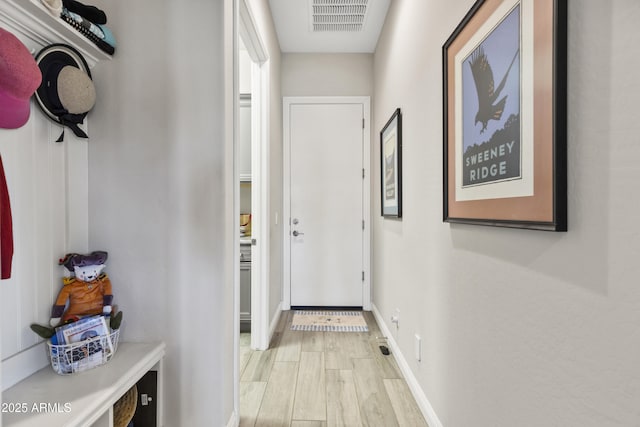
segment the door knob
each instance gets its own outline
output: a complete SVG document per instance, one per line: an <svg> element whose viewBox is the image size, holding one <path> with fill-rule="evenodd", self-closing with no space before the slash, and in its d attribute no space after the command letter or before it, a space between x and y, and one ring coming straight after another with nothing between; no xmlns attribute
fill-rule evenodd
<svg viewBox="0 0 640 427"><path fill-rule="evenodd" d="M295 229L292 233L294 237L296 237L300 235L304 235L304 233L299 232L296 230Z"/></svg>

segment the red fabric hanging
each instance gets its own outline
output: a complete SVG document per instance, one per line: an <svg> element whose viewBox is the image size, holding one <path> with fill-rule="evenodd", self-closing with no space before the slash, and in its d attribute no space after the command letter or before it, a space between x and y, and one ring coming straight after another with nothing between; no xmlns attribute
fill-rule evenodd
<svg viewBox="0 0 640 427"><path fill-rule="evenodd" d="M11 277L12 258L14 249L13 244L12 218L9 195L1 156L0 157L0 279L7 279Z"/></svg>

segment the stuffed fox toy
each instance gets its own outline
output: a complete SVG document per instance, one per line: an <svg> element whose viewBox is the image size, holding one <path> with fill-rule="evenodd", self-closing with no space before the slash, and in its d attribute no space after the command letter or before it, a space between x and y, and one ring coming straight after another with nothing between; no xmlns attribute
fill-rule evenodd
<svg viewBox="0 0 640 427"><path fill-rule="evenodd" d="M50 327L37 324L31 324L31 329L42 338L49 338L54 335L56 327L68 322L73 322L83 317L101 314L110 318L109 323L112 330L119 329L123 315L121 311L111 317L113 297L110 279L103 271L107 257L107 252L101 251L95 251L87 255L73 253L67 255L58 262L63 265L75 276L63 278L63 286L59 293L51 312Z"/></svg>
<svg viewBox="0 0 640 427"><path fill-rule="evenodd" d="M88 255L72 254L67 254L59 263L75 274L75 277L69 277L63 278L63 286L52 309L50 325L54 327L66 322L76 320L85 316L100 314L108 316L111 314L113 296L111 282L107 275L103 271L107 257L107 252L101 251L95 251ZM68 308L64 310L68 300Z"/></svg>

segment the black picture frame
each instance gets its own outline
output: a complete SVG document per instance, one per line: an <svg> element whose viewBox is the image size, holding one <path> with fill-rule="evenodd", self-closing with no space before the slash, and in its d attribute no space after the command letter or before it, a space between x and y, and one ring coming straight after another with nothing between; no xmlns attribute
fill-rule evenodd
<svg viewBox="0 0 640 427"><path fill-rule="evenodd" d="M381 188L381 216L391 218L402 218L402 117L400 108L397 108L380 132Z"/></svg>
<svg viewBox="0 0 640 427"><path fill-rule="evenodd" d="M477 0L443 46L443 222L552 231L567 231L567 100L567 0Z"/></svg>

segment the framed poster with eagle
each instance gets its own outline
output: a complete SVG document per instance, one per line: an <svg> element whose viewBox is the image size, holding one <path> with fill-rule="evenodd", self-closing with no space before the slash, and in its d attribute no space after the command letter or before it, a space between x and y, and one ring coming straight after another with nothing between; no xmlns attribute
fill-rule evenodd
<svg viewBox="0 0 640 427"><path fill-rule="evenodd" d="M474 224L555 231L567 231L566 75L567 71L567 0L478 0L443 46L443 110L444 114L443 181L443 218L445 222Z"/></svg>

